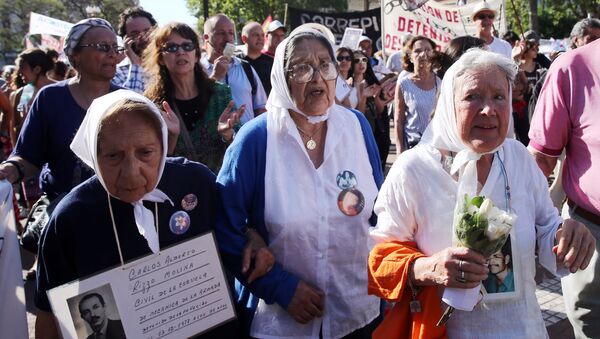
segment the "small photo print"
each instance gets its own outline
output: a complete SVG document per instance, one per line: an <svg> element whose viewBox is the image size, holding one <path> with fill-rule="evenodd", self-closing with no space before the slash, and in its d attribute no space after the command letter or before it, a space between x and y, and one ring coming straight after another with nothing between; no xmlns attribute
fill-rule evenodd
<svg viewBox="0 0 600 339"><path fill-rule="evenodd" d="M489 271L488 276L482 283L485 290L488 294L508 293L515 292L515 269L514 264L511 237L510 235L503 247L498 251L490 256L487 262Z"/></svg>
<svg viewBox="0 0 600 339"><path fill-rule="evenodd" d="M98 338L113 339L122 339L126 338L114 297L110 284L106 284L97 288L90 290L84 292L71 298L67 299L67 303L73 323L77 333L77 338L82 339L94 339Z"/></svg>
<svg viewBox="0 0 600 339"><path fill-rule="evenodd" d="M346 189L341 191L338 197L338 207L342 213L348 216L355 216L361 213L364 208L365 204L365 199L362 193L358 190L354 188Z"/></svg>

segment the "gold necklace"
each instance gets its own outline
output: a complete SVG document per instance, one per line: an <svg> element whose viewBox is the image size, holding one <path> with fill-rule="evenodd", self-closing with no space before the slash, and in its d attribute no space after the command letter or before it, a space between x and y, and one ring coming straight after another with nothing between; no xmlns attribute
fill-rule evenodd
<svg viewBox="0 0 600 339"><path fill-rule="evenodd" d="M313 133L314 134L310 135L304 131L298 126L296 126L299 132L305 136L309 138L310 139L306 142L305 147L310 151L315 150L317 146L317 143L313 138L321 129L325 124L326 123L323 123Z"/></svg>

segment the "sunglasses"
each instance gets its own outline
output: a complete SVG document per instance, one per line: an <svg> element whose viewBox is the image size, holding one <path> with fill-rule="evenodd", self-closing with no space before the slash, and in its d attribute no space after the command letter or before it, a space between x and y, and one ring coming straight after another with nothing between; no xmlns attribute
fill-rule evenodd
<svg viewBox="0 0 600 339"><path fill-rule="evenodd" d="M476 16L476 19L483 20L487 18L488 19L492 20L496 17L495 16L494 14L485 14L481 13Z"/></svg>
<svg viewBox="0 0 600 339"><path fill-rule="evenodd" d="M368 59L366 57L362 57L360 58L354 58L354 62L357 63L367 63Z"/></svg>
<svg viewBox="0 0 600 339"><path fill-rule="evenodd" d="M90 47L95 49L100 52L108 54L111 50L118 54L124 53L125 49L126 48L115 45L111 45L103 43L104 44L94 44L80 45L79 47L83 48L86 47Z"/></svg>
<svg viewBox="0 0 600 339"><path fill-rule="evenodd" d="M336 58L338 62L347 61L349 62L352 61L352 57L350 56L346 56L340 55L336 57Z"/></svg>
<svg viewBox="0 0 600 339"><path fill-rule="evenodd" d="M179 44L173 43L167 43L162 49L163 52L170 53L174 53L178 52L180 48L184 51L186 52L190 52L196 49L195 45L194 44L190 42L186 42L186 43Z"/></svg>

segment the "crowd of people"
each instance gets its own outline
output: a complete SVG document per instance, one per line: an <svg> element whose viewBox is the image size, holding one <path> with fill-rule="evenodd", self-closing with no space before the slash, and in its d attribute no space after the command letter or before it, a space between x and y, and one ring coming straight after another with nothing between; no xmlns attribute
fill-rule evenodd
<svg viewBox="0 0 600 339"><path fill-rule="evenodd" d="M492 25L498 13L483 0L471 14L477 34L454 38L442 49L425 36L403 36L403 49L384 59L368 37L361 37L357 49L339 47L327 27L310 23L291 30L275 19L266 28L249 21L241 30L242 52L235 50L235 23L223 13L206 19L201 35L184 23L174 22L159 26L152 14L137 6L123 11L117 29L104 19L90 18L74 24L65 40L64 55L69 62L59 61L59 53L35 48L20 52L14 66L4 67L0 94L2 159L0 177L13 184L16 217L22 219L21 244L39 257L26 278L35 279L36 333L37 338L59 338L56 322L46 291L71 281L87 277L210 231L214 234L236 304L237 319L202 334L206 338L545 338L547 333L535 293L537 263L562 280L567 313L578 339L600 337L598 250L600 234L600 198L595 190L600 126L593 113L600 100L600 19L586 18L577 23L571 32L572 50L545 56L539 52L540 36L534 31L496 36ZM458 246L453 239L455 208L466 188L517 216L508 242L488 258L474 250ZM456 310L441 322L444 305L440 296L445 288L466 289L480 287L489 294L511 293L511 297L481 300L472 311ZM101 295L91 295L78 305L92 338L124 337L123 330L105 317L90 317L93 308L105 308ZM548 188L552 178L565 201L552 201ZM386 174L386 164L394 140L397 159ZM185 220L183 230L169 227L174 215Z"/></svg>

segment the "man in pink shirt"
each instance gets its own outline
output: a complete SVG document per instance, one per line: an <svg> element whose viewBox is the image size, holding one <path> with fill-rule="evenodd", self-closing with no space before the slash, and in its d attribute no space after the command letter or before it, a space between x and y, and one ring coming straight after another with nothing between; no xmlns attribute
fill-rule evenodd
<svg viewBox="0 0 600 339"><path fill-rule="evenodd" d="M600 278L598 254L600 242L600 147L600 59L600 39L587 45L568 52L554 61L549 70L531 121L529 148L541 170L547 177L552 171L564 148L566 155L563 167L563 186L568 200L563 207L563 218L572 218L586 224L597 240L595 252L587 269L567 276L562 279L562 288L568 316L572 324L577 338L600 338Z"/></svg>

